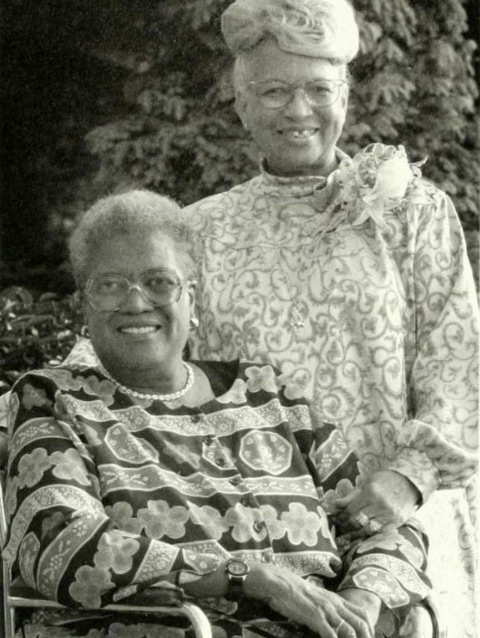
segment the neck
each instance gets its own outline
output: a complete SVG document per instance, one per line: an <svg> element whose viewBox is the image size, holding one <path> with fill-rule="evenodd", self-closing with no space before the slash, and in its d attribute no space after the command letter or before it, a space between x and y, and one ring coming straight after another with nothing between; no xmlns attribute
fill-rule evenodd
<svg viewBox="0 0 480 638"><path fill-rule="evenodd" d="M178 391L185 385L187 374L184 362L180 360L166 369L157 367L153 368L140 368L121 366L115 366L110 362L106 365L102 365L107 374L118 383L136 392L146 393L165 394Z"/></svg>
<svg viewBox="0 0 480 638"><path fill-rule="evenodd" d="M338 162L335 152L332 159L326 163L309 165L305 167L300 167L296 170L287 171L280 168L269 165L268 159L266 157L263 161L265 170L272 175L279 177L293 178L296 177L328 177L338 166Z"/></svg>

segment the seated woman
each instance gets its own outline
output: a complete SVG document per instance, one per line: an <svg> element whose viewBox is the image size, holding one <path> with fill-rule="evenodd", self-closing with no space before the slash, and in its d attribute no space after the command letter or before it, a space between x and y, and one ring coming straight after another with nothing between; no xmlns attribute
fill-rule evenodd
<svg viewBox="0 0 480 638"><path fill-rule="evenodd" d="M22 636L39 638L61 636L189 636L189 628L171 625L175 620L87 611L161 583L179 586L190 596L200 600L219 637L311 636L371 638L382 622L382 635L389 635L386 625L428 594L425 540L414 523L357 540L343 552L337 547L334 524L326 509L330 496L361 479L361 469L333 426L311 421L308 403L269 365L235 361L227 363L184 360L184 352L191 327L195 325L195 238L174 201L146 191L135 191L99 200L84 216L71 239L72 268L83 299L86 322L97 358L89 363L73 360L56 368L28 373L15 384L10 397L9 456L6 497L9 535L3 554L31 587L73 609L36 611L24 621Z"/></svg>

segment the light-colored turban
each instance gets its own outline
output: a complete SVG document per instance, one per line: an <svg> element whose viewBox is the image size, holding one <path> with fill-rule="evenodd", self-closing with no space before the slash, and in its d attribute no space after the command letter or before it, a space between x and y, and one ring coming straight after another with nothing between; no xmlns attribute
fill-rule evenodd
<svg viewBox="0 0 480 638"><path fill-rule="evenodd" d="M280 49L289 52L316 58L324 58L344 63L350 62L358 52L359 42L358 30L352 6L345 0L235 0L222 14L222 31L227 45L235 57L253 48L263 40L269 37L274 38Z"/></svg>

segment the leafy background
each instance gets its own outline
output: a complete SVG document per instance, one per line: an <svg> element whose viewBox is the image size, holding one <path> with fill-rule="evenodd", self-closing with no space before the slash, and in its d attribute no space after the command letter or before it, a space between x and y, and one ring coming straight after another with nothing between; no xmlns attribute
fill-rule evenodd
<svg viewBox="0 0 480 638"><path fill-rule="evenodd" d="M99 196L132 186L145 186L167 194L186 204L250 178L257 170L257 153L233 112L229 56L221 38L219 16L231 0L41 0L4 0L1 17L2 43L0 76L2 136L0 148L2 221L0 236L0 290L23 285L28 291L11 290L0 299L0 366L10 374L54 360L75 338L72 299L73 283L66 264L65 241L78 215ZM475 43L479 40L479 10L476 0L354 0L361 33L361 52L352 65L353 83L349 115L340 144L349 154L374 141L405 145L413 162L428 157L423 173L453 197L466 232L471 260L477 274L480 165L478 115L479 58Z"/></svg>

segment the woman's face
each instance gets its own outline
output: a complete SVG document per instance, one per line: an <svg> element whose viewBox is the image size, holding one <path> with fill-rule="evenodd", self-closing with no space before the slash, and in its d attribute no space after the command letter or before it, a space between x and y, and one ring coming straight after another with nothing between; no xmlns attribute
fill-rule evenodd
<svg viewBox="0 0 480 638"><path fill-rule="evenodd" d="M335 165L335 154L334 149L343 129L348 101L348 88L345 84L340 90L337 100L331 105L324 107L313 106L307 102L302 91L297 91L285 107L277 109L269 109L261 105L258 97L250 90L241 87L236 102L236 109L243 123L247 127L266 159L270 171L278 175L327 175ZM273 41L266 41L251 51L245 59L245 83L278 80L297 86L316 80L326 79L341 80L345 79L345 66L335 65L325 59L308 57L282 51Z"/></svg>
<svg viewBox="0 0 480 638"><path fill-rule="evenodd" d="M103 364L111 374L126 382L131 377L130 384L135 385L136 375L147 377L149 372L157 373L162 377L179 364L189 331L190 319L194 304L194 281L185 284L178 300L170 305L156 308L133 288L117 311L105 312L95 310L85 298L85 315L93 346ZM116 274L124 276L132 283L137 283L141 274L151 270L165 268L175 271L183 281L185 277L184 260L170 237L158 231L146 235L120 236L105 240L90 262L89 278L107 274Z"/></svg>

